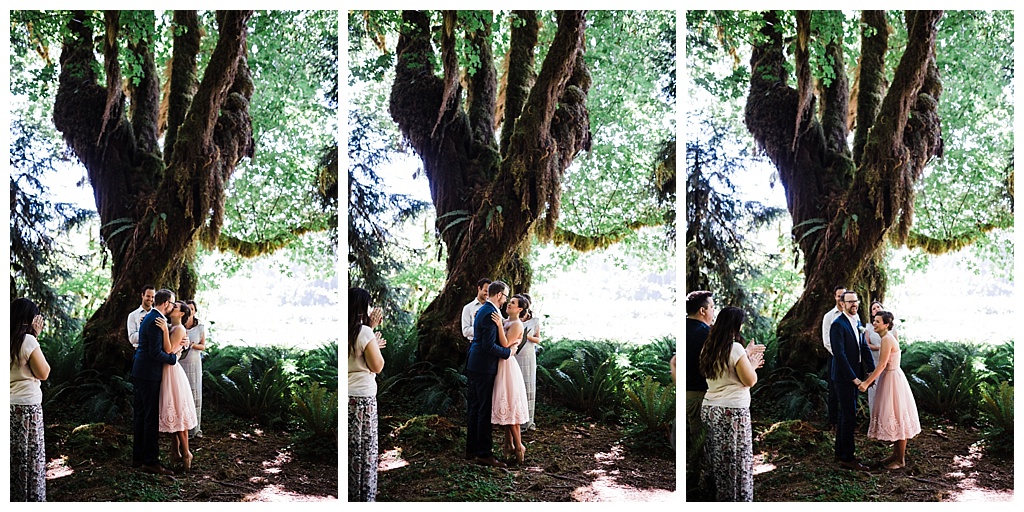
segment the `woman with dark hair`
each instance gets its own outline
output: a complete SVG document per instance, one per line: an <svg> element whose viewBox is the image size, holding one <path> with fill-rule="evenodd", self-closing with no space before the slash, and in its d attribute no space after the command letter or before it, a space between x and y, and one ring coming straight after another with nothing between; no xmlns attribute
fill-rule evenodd
<svg viewBox="0 0 1024 512"><path fill-rule="evenodd" d="M699 364L700 373L705 376L708 386L701 408L701 417L708 430L705 451L717 487L717 501L753 501L753 463L750 406L750 389L757 381L756 369L763 363L763 345L750 344L744 349L744 340L740 333L745 314L739 308L726 307L719 314L700 353Z"/></svg>
<svg viewBox="0 0 1024 512"><path fill-rule="evenodd" d="M868 347L871 353L874 364L877 368L879 359L879 351L881 347L881 337L873 328L871 320L877 312L885 309L881 302L877 300L873 300L870 305L869 310L869 325L864 329L863 336ZM877 387L871 387L867 391L869 411L873 408L874 401L874 397Z"/></svg>
<svg viewBox="0 0 1024 512"><path fill-rule="evenodd" d="M386 346L385 340L373 330L381 323L383 313L380 308L370 309L370 292L361 288L349 288L348 307L349 326L348 335L348 417L349 427L348 454L349 458L348 471L349 502L375 502L377 484L378 442L378 426L375 376L383 369L384 361L380 351Z"/></svg>
<svg viewBox="0 0 1024 512"><path fill-rule="evenodd" d="M893 313L882 310L872 315L872 324L881 337L881 348L879 354L879 363L874 370L858 387L863 392L877 380L874 406L870 412L868 437L885 441L894 442L893 454L878 464L888 469L899 469L904 467L907 441L921 432L921 428L914 396L905 375L900 366L901 352L898 342L891 331L894 318Z"/></svg>
<svg viewBox="0 0 1024 512"><path fill-rule="evenodd" d="M184 304L187 304L191 314L183 322L188 340L179 362L184 370L189 382L195 406L197 425L188 431L189 438L202 437L201 425L202 403L202 352L207 348L206 333L206 326L197 318L198 306L194 300L186 300Z"/></svg>
<svg viewBox="0 0 1024 512"><path fill-rule="evenodd" d="M36 304L29 299L19 298L11 302L10 376L10 502L46 502L46 470L41 381L47 379L51 369L40 348L37 338L42 329L43 319Z"/></svg>
<svg viewBox="0 0 1024 512"><path fill-rule="evenodd" d="M521 437L521 424L529 420L529 411L526 387L521 370L514 356L498 360L492 395L492 403L491 424L504 426L505 438L502 451L507 459L511 459L513 453L520 464L524 462L525 450ZM498 340L501 346L512 349L525 338L525 330L521 318L529 308L529 301L522 295L518 294L510 298L506 307L509 318L504 323L498 311L492 312L492 319L497 325Z"/></svg>
<svg viewBox="0 0 1024 512"><path fill-rule="evenodd" d="M188 432L198 424L191 386L181 364L164 364L160 387L159 432L172 434L171 450L169 456L173 463L181 462L185 470L190 470L193 457L189 449ZM169 312L167 316L170 326L160 318L155 322L164 333L163 349L166 353L180 355L189 340L183 322L191 318L191 310L184 301L174 302L174 309Z"/></svg>
<svg viewBox="0 0 1024 512"><path fill-rule="evenodd" d="M523 376L527 394L529 413L529 420L521 425L521 429L528 430L536 430L535 422L537 349L540 342L540 319L535 317L531 307L526 309L520 316L523 324L525 333L524 338L513 350L514 354ZM532 307L533 300L527 293L521 294Z"/></svg>

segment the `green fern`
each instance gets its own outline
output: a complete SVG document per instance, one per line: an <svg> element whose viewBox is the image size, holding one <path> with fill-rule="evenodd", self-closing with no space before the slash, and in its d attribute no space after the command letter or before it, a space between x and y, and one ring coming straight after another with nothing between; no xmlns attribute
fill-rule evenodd
<svg viewBox="0 0 1024 512"><path fill-rule="evenodd" d="M280 365L275 363L268 366L261 358L244 358L241 362L216 378L208 379L215 392L221 399L224 407L240 417L257 421L267 426L273 426L284 422L291 403L290 382Z"/></svg>
<svg viewBox="0 0 1024 512"><path fill-rule="evenodd" d="M985 379L984 373L976 364L979 354L977 347L961 343L928 346L935 349L928 358L928 362L921 365L908 377L919 407L934 414L946 417L961 424L976 419L980 401L979 390L981 384Z"/></svg>
<svg viewBox="0 0 1024 512"><path fill-rule="evenodd" d="M544 385L555 391L555 395L567 406L580 412L602 419L617 415L621 402L616 389L622 384L621 373L616 364L614 354L602 360L597 357L601 350L594 350L587 347L580 347L573 353L572 357L563 361L553 370L538 364L538 376Z"/></svg>
<svg viewBox="0 0 1024 512"><path fill-rule="evenodd" d="M635 424L628 428L627 436L633 449L656 454L670 454L674 452L670 442L675 416L675 392L673 386L663 386L648 375L641 384L626 387L627 403L636 420Z"/></svg>
<svg viewBox="0 0 1024 512"><path fill-rule="evenodd" d="M292 392L293 402L293 410L300 426L303 430L324 442L329 442L337 443L338 424L338 393L315 382L307 388L300 388Z"/></svg>
<svg viewBox="0 0 1024 512"><path fill-rule="evenodd" d="M427 361L412 364L404 374L395 375L383 381L379 391L380 396L394 397L389 403L401 400L409 400L413 412L420 414L448 414L454 411L465 411L467 378L454 368L441 366Z"/></svg>
<svg viewBox="0 0 1024 512"><path fill-rule="evenodd" d="M990 450L1004 454L1013 454L1014 439L1014 387L1005 381L996 386L988 385L982 393L981 411L988 425L984 435Z"/></svg>

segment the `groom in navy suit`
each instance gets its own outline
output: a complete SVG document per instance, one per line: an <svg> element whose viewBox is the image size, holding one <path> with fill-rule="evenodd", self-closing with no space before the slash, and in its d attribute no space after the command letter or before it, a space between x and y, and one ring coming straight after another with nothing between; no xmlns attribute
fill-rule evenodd
<svg viewBox="0 0 1024 512"><path fill-rule="evenodd" d="M162 289L155 294L153 307L141 322L137 347L134 357L131 376L134 387L133 412L133 467L141 466L143 471L156 474L173 475L173 472L159 465L159 398L164 364L173 365L177 360L176 356L163 351L163 330L155 323L157 319L167 320L165 315L171 312L175 306L173 291Z"/></svg>
<svg viewBox="0 0 1024 512"><path fill-rule="evenodd" d="M868 467L860 463L854 455L855 451L854 437L858 392L858 387L866 375L874 371L874 364L870 350L863 338L858 333L861 324L857 315L859 301L855 292L847 291L842 295L842 314L836 317L830 328L830 342L833 358L831 377L834 382L838 403L838 420L836 433L835 454L841 467L849 469L867 471Z"/></svg>
<svg viewBox="0 0 1024 512"><path fill-rule="evenodd" d="M487 302L482 305L477 312L474 321L474 337L469 347L466 371L468 380L467 404L467 458L474 457L478 464L501 467L506 465L494 458L492 452L492 436L491 415L494 381L497 371L498 359L509 359L511 350L498 344L497 326L491 317L507 300L509 289L507 285L500 281L494 281L489 285Z"/></svg>

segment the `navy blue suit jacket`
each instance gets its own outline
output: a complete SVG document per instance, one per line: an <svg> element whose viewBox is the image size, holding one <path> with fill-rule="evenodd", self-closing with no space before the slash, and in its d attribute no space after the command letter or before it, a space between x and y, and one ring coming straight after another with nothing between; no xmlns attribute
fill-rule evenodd
<svg viewBox="0 0 1024 512"><path fill-rule="evenodd" d="M508 359L511 354L511 348L502 347L498 342L497 327L490 315L498 309L489 301L479 308L474 319L474 338L469 348L467 364L467 370L487 374L496 374L498 359Z"/></svg>
<svg viewBox="0 0 1024 512"><path fill-rule="evenodd" d="M852 385L855 378L862 380L875 369L870 350L862 336L857 335L847 318L845 314L841 314L833 322L830 329L830 344L832 349L833 361L831 376L834 382Z"/></svg>
<svg viewBox="0 0 1024 512"><path fill-rule="evenodd" d="M162 381L163 364L174 365L177 361L177 356L163 352L163 330L155 324L155 320L163 315L153 307L141 323L139 333L139 344L135 352L131 374L132 378L154 381Z"/></svg>

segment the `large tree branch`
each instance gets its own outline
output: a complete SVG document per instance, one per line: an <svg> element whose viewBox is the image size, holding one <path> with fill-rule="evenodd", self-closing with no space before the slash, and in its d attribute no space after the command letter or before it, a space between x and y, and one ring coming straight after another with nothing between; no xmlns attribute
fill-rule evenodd
<svg viewBox="0 0 1024 512"><path fill-rule="evenodd" d="M505 76L504 103L503 113L505 121L501 132L500 153L505 156L517 121L536 78L535 67L535 48L537 44L540 25L535 11L513 11L513 15L520 20L520 24L512 23L508 65L508 69Z"/></svg>
<svg viewBox="0 0 1024 512"><path fill-rule="evenodd" d="M651 227L664 225L665 219L659 216L650 216L649 218L636 220L627 223L606 233L591 235L582 234L561 228L555 228L551 241L556 245L567 245L576 251L585 252L609 247L620 242L632 233L644 227Z"/></svg>
<svg viewBox="0 0 1024 512"><path fill-rule="evenodd" d="M558 14L558 29L544 61L534 86L531 90L517 125L516 132L512 137L522 137L529 141L540 141L541 148L553 152L556 148L547 147L550 143L550 127L561 96L576 66L577 55L582 51L585 22L584 11L565 11ZM531 143L524 147L532 147Z"/></svg>
<svg viewBox="0 0 1024 512"><path fill-rule="evenodd" d="M479 20L478 29L467 34L467 39L470 45L475 51L479 59L479 64L476 70L470 76L468 80L467 95L468 113L472 136L479 144L490 145L494 140L494 129L493 125L497 91L497 81L491 44L493 13L487 12L486 16Z"/></svg>
<svg viewBox="0 0 1024 512"><path fill-rule="evenodd" d="M458 24L458 12L453 10L445 10L442 15L441 47L442 53L442 68L444 76L444 88L440 107L437 113L437 119L431 131L431 137L436 137L438 128L451 109L457 111L460 107L460 86L459 79L460 71L456 46L455 31Z"/></svg>
<svg viewBox="0 0 1024 512"><path fill-rule="evenodd" d="M197 72L197 57L200 46L200 31L197 11L175 11L173 15L174 36L173 41L173 51L169 84L167 116L167 128L165 140L165 161L169 162L179 129L184 120L198 85Z"/></svg>
<svg viewBox="0 0 1024 512"><path fill-rule="evenodd" d="M122 79L119 62L119 46L117 41L120 31L120 11L104 11L104 18L106 31L103 42L106 79L106 91L107 95L99 135L95 144L99 145L108 127L112 125L116 126L121 120L121 115L123 111L123 91L121 85Z"/></svg>
<svg viewBox="0 0 1024 512"><path fill-rule="evenodd" d="M885 76L885 56L888 50L889 28L884 11L876 11L864 10L862 16L860 70L858 82L858 92L856 100L856 125L853 146L853 157L856 164L861 164L863 151L870 130L874 123L886 89Z"/></svg>
<svg viewBox="0 0 1024 512"><path fill-rule="evenodd" d="M935 36L942 11L914 11L908 14L908 40L907 47L895 72L893 82L880 107L877 119L869 134L863 155L863 169L870 171L860 176L862 189L869 191L869 207L874 211L873 219L862 219L870 222L881 222L886 230L899 222L896 240L901 243L909 235L914 199L913 185L919 177L928 159L941 152L940 128L937 107L941 86L934 60Z"/></svg>
<svg viewBox="0 0 1024 512"><path fill-rule="evenodd" d="M827 60L832 62L834 76L830 82L825 88L822 103L822 115L821 122L828 151L837 158L848 157L850 153L847 142L847 119L849 100L849 84L846 72L843 54L843 43L841 37L835 37L827 43L825 48ZM841 12L836 15L842 17Z"/></svg>
<svg viewBox="0 0 1024 512"><path fill-rule="evenodd" d="M247 240L234 236L222 235L218 237L216 245L217 249L223 252L232 252L244 258L250 258L274 252L285 247L307 233L325 231L328 227L327 223L320 220L316 220L289 227L284 231L272 237L255 240Z"/></svg>
<svg viewBox="0 0 1024 512"><path fill-rule="evenodd" d="M253 11L220 11L217 16L219 23L219 38L185 120L178 135L170 162L175 167L197 166L197 170L210 167L210 163L217 159L217 153L214 141L214 130L223 105L234 82L239 63L239 58L244 55L246 23Z"/></svg>
<svg viewBox="0 0 1024 512"><path fill-rule="evenodd" d="M154 59L152 44L152 34L155 29L155 18L151 18L148 34L144 37L140 37L133 43L129 42L129 48L142 63L142 74L137 84L129 82L129 89L131 93L131 101L130 108L132 125L139 149L147 153L159 156L161 152L158 140L160 92L159 78Z"/></svg>

